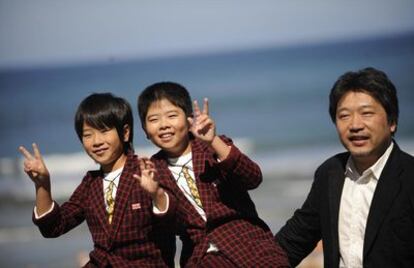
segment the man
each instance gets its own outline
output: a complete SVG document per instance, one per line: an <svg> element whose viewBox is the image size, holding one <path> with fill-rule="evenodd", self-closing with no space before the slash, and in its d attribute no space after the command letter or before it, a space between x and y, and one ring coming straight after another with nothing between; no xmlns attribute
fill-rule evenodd
<svg viewBox="0 0 414 268"><path fill-rule="evenodd" d="M367 68L359 71L346 73L338 79L331 90L329 111L341 141L347 152L336 155L327 160L317 169L311 190L304 204L275 236L276 240L287 252L291 265L295 266L312 251L321 238L324 246L324 267L414 267L414 158L401 150L393 139L397 127L399 110L396 89L384 72L371 68Z"/></svg>

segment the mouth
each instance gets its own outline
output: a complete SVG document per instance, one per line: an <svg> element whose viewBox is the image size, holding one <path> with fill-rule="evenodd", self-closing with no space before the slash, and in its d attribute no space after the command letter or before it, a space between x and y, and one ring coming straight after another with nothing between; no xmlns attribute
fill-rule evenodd
<svg viewBox="0 0 414 268"><path fill-rule="evenodd" d="M94 150L93 153L98 156L101 156L106 152L107 148L99 148L101 149Z"/></svg>
<svg viewBox="0 0 414 268"><path fill-rule="evenodd" d="M355 146L362 146L366 144L366 143L369 139L369 137L364 135L353 135L349 137L350 142Z"/></svg>
<svg viewBox="0 0 414 268"><path fill-rule="evenodd" d="M162 142L166 142L171 141L174 135L174 133L170 132L165 132L167 133L162 133L158 136Z"/></svg>

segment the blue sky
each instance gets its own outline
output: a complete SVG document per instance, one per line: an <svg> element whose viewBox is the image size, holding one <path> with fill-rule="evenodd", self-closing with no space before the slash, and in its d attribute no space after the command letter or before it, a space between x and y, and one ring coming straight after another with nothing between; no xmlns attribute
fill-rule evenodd
<svg viewBox="0 0 414 268"><path fill-rule="evenodd" d="M144 1L102 1L94 0L84 1L76 0L66 1L44 0L35 1L9 0L0 0L0 69L81 63L86 62L103 62L109 59L122 60L217 52L274 46L282 46L368 37L409 32L414 32L414 1L408 0L322 1L324 0L302 1L217 1L162 1L158 0Z"/></svg>

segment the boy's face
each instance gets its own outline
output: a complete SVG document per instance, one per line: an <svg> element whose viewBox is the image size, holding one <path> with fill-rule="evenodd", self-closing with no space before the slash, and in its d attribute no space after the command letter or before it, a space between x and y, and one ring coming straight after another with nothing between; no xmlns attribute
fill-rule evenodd
<svg viewBox="0 0 414 268"><path fill-rule="evenodd" d="M147 115L145 119L145 130L148 137L154 144L166 152L171 157L178 157L191 151L191 147L189 141L189 129L190 125L184 112L180 107L176 106L166 99L162 99L162 100L154 102L149 106Z"/></svg>
<svg viewBox="0 0 414 268"><path fill-rule="evenodd" d="M85 122L83 125L83 131L82 140L83 146L87 154L96 162L101 165L101 167L104 172L109 172L121 168L124 164L126 159L126 155L124 154L123 141L128 141L129 135L129 126L126 125L124 128L124 136L122 142L115 128L102 129L100 130L92 127Z"/></svg>

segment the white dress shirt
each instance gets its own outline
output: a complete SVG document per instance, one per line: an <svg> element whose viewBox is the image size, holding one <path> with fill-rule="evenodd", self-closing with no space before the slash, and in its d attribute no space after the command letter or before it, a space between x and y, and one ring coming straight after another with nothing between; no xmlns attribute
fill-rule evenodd
<svg viewBox="0 0 414 268"><path fill-rule="evenodd" d="M363 267L363 249L366 225L371 203L379 178L393 148L392 142L383 155L378 159L376 163L366 170L361 174L359 174L351 157L348 160L346 165L345 178L340 204L338 228L339 236L339 242L340 260L339 267L344 268L351 268Z"/></svg>

